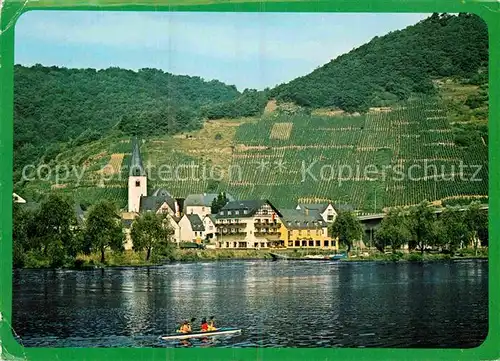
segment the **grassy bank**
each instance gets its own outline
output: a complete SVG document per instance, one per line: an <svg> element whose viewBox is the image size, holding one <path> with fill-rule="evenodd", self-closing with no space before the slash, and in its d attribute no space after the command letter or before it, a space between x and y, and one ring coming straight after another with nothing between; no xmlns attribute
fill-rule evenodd
<svg viewBox="0 0 500 361"><path fill-rule="evenodd" d="M422 255L419 251L409 252L382 253L377 251L368 253L355 252L351 254L349 258L345 260L351 262L374 261L406 261L410 262L431 261L451 260L470 259L488 259L488 248L477 249L477 254L474 249L463 249L458 251L454 254L433 253L425 252Z"/></svg>
<svg viewBox="0 0 500 361"><path fill-rule="evenodd" d="M71 268L82 269L99 267L140 266L151 266L169 262L188 262L234 260L248 260L271 259L269 252L274 252L291 257L302 257L307 255L332 254L332 251L324 250L314 250L300 249L275 251L271 250L228 250L224 249L212 250L175 249L169 260L160 262L151 260L146 262L146 252L125 251L120 253L109 251L105 253L105 263L100 263L100 253L88 255L80 255L74 260L69 260L65 263L64 268ZM488 248L477 249L477 255L474 249L464 249L457 252L452 256L447 254L431 253L410 252L382 253L375 250L361 252L353 251L348 258L342 261L352 262L375 261L407 261L411 262L449 260L477 258L488 259ZM50 268L50 262L40 257L28 257L25 268Z"/></svg>

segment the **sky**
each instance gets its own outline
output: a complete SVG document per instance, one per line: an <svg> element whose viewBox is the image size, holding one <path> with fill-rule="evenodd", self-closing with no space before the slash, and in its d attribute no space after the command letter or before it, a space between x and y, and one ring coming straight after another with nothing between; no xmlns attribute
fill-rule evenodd
<svg viewBox="0 0 500 361"><path fill-rule="evenodd" d="M241 91L246 88L261 89L274 86L307 74L340 55L369 41L375 36L382 36L392 31L402 29L429 16L429 14L373 14L299 13L200 13L178 12L115 12L33 11L23 14L16 24L15 63L29 66L38 63L48 66L56 65L71 68L97 68L119 67L135 70L142 68L157 68L176 74L199 76L207 80L217 79L227 84L234 85Z"/></svg>

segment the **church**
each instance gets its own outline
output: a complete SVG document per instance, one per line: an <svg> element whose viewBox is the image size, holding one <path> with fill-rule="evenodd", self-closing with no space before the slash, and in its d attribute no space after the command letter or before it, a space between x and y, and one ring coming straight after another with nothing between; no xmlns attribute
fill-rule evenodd
<svg viewBox="0 0 500 361"><path fill-rule="evenodd" d="M126 231L127 236L126 249L132 249L132 242L130 236L130 229L134 219L142 213L147 212L161 213L165 214L170 226L174 230L173 238L176 243L185 242L192 242L201 243L206 237L205 227L211 215L211 206L214 199L219 195L215 193L191 194L184 198L175 198L166 190L162 188L156 189L148 196L148 179L141 155L139 142L137 138L132 138L132 153L130 164L128 182L128 210L122 214L122 221ZM235 200L229 194L228 199Z"/></svg>

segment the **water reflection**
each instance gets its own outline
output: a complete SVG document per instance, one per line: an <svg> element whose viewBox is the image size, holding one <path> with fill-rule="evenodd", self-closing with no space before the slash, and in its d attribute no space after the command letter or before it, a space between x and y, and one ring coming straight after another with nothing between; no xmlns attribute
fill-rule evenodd
<svg viewBox="0 0 500 361"><path fill-rule="evenodd" d="M378 263L230 261L226 262L172 264L160 267L110 269L90 271L42 271L30 270L16 271L14 276L14 326L26 346L87 347L91 346L116 347L321 347L470 347L480 344L487 332L487 262L476 261L414 264L410 263ZM233 337L165 343L158 336L174 332L180 320L197 317L192 329L198 329L200 317L216 315L217 325L242 328L243 333Z"/></svg>

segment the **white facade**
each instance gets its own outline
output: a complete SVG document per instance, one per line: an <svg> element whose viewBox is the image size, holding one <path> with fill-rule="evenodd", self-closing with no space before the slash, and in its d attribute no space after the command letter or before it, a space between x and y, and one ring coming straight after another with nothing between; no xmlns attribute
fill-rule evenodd
<svg viewBox="0 0 500 361"><path fill-rule="evenodd" d="M147 196L147 176L130 176L128 182L128 212L139 212L140 208L140 202L141 196Z"/></svg>
<svg viewBox="0 0 500 361"><path fill-rule="evenodd" d="M337 213L334 208L332 204L330 203L321 215L324 220L329 223L331 223L335 221L338 214Z"/></svg>
<svg viewBox="0 0 500 361"><path fill-rule="evenodd" d="M168 224L171 228L173 230L172 239L174 242L179 243L181 240L181 233L180 231L181 229L179 225L171 215L167 215L167 220Z"/></svg>
<svg viewBox="0 0 500 361"><path fill-rule="evenodd" d="M179 238L181 242L194 242L198 240L199 241L203 240L205 235L203 231L193 231L191 223L187 216L188 215L184 215L179 222L180 232L180 236Z"/></svg>
<svg viewBox="0 0 500 361"><path fill-rule="evenodd" d="M186 209L185 213L188 214L196 214L202 219L206 216L211 214L211 207L209 206L202 206L196 205L198 206L186 206L185 209Z"/></svg>
<svg viewBox="0 0 500 361"><path fill-rule="evenodd" d="M214 234L217 232L216 226L215 224L209 216L208 215L203 218L203 222L205 230L205 235Z"/></svg>
<svg viewBox="0 0 500 361"><path fill-rule="evenodd" d="M279 229L281 225L280 219L270 205L266 203L251 217L243 217L244 215L235 213L233 218L227 218L217 219L217 226L219 234L217 237L217 246L220 248L268 248L271 240L279 239L280 235Z"/></svg>

